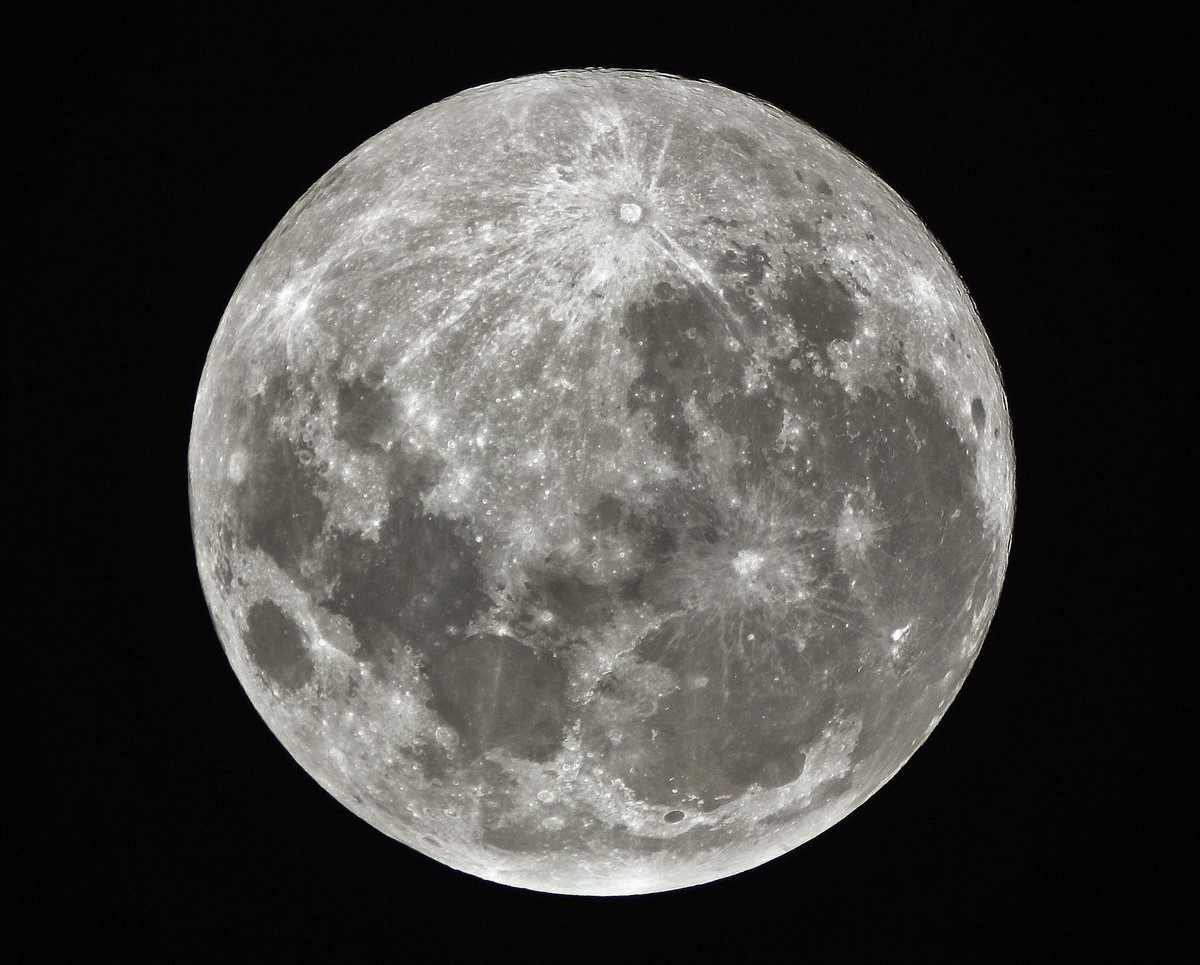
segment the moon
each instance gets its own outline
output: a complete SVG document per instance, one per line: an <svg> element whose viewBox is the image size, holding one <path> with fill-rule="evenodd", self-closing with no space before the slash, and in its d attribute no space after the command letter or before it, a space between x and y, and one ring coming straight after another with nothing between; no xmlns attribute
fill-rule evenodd
<svg viewBox="0 0 1200 965"><path fill-rule="evenodd" d="M906 203L847 150L772 105L716 85L652 72L582 70L529 76L468 90L407 117L360 146L319 180L282 219L246 271L216 331L197 394L189 448L189 493L199 574L219 639L254 706L288 751L335 799L385 834L457 870L509 885L555 893L617 895L678 889L735 874L789 852L847 815L896 773L936 726L970 670L998 602L1011 538L1015 495L1012 433L998 365L973 303L946 254Z"/></svg>

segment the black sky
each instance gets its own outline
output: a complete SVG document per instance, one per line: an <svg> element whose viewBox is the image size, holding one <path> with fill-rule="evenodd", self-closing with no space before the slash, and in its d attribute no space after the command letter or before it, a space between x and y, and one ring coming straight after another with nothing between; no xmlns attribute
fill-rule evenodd
<svg viewBox="0 0 1200 965"><path fill-rule="evenodd" d="M30 349L12 350L19 449L9 460L29 475L32 544L51 551L24 569L16 598L36 665L11 686L18 724L16 867L25 883L19 926L87 957L107 951L126 961L188 947L214 960L356 960L371 953L472 962L512 948L523 961L777 959L1018 961L1129 947L1159 960L1182 938L1195 945L1196 784L1195 651L1196 531L1196 155L1184 143L1196 125L1196 84L1183 23L1146 4L1124 19L961 3L951 20L901 4L886 15L786 6L664 13L573 6L545 12L396 9L389 17L343 7L191 15L110 11L87 20L49 15L9 39L21 68L11 125L14 325L32 333ZM711 80L773 102L846 145L911 203L955 261L977 304L1000 361L1016 431L1017 522L1005 593L973 674L928 743L870 802L814 841L765 867L702 888L639 899L589 900L538 895L478 882L399 846L341 808L292 761L248 704L210 626L191 555L185 460L192 401L209 341L241 274L277 220L320 175L362 141L414 110L468 87L525 73L570 66L646 67Z"/></svg>

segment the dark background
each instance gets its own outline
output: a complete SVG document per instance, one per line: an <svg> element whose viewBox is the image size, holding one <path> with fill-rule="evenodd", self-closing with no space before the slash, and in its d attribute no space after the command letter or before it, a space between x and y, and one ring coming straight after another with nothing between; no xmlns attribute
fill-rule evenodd
<svg viewBox="0 0 1200 965"><path fill-rule="evenodd" d="M1156 961L1183 937L1195 947L1196 831L1195 621L1196 557L1195 151L1183 147L1196 125L1195 34L1150 4L1108 19L1028 11L1006 4L960 4L953 16L907 5L855 12L788 5L658 11L574 4L536 14L515 8L374 11L337 6L187 15L125 10L81 20L65 9L8 38L22 67L10 127L11 290L20 300L11 323L33 338L9 356L18 448L9 461L33 490L14 514L35 550L10 603L27 622L18 651L35 655L32 670L10 670L18 816L7 828L23 899L15 918L45 952L62 942L81 957L236 960L493 959L506 948L521 961L778 959L1013 961L1128 949ZM571 66L653 67L755 94L806 120L865 160L916 209L953 258L978 305L1003 370L1015 428L1018 486L1015 536L1005 590L981 656L958 698L923 748L872 800L818 838L764 867L698 888L642 898L578 900L504 888L452 871L388 839L333 802L284 751L244 697L211 627L191 556L185 456L193 400L208 344L242 272L288 206L345 153L408 113L466 88L520 74Z"/></svg>

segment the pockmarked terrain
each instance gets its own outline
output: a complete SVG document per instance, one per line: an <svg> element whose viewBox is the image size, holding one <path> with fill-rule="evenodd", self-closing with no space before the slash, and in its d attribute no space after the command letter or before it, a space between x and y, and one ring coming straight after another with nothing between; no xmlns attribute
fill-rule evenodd
<svg viewBox="0 0 1200 965"><path fill-rule="evenodd" d="M968 674L998 601L1013 523L1014 477L1011 430L997 365L971 300L947 257L910 208L859 160L803 123L762 102L715 85L641 71L562 71L472 89L401 120L338 163L286 214L242 279L215 336L196 400L188 465L198 567L218 634L254 705L291 754L342 804L397 840L475 876L543 891L610 895L668 890L731 875L787 852L839 820L888 780L931 732Z"/></svg>

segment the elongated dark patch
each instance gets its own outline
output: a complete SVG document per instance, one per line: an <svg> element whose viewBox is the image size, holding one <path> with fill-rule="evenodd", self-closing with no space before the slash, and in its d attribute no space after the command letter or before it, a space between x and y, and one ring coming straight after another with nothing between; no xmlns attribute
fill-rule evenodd
<svg viewBox="0 0 1200 965"><path fill-rule="evenodd" d="M257 669L270 681L287 691L294 691L308 682L314 674L314 664L305 643L304 635L294 620L273 601L264 600L256 602L246 613L247 627L244 640L248 652Z"/></svg>
<svg viewBox="0 0 1200 965"><path fill-rule="evenodd" d="M235 516L249 545L263 550L284 570L294 574L322 530L326 514L319 495L323 485L311 448L303 439L291 440L273 420L296 406L301 387L290 385L286 377L278 376L269 381L264 392L251 400L249 421L243 439L244 450L249 454L248 465L235 493Z"/></svg>

